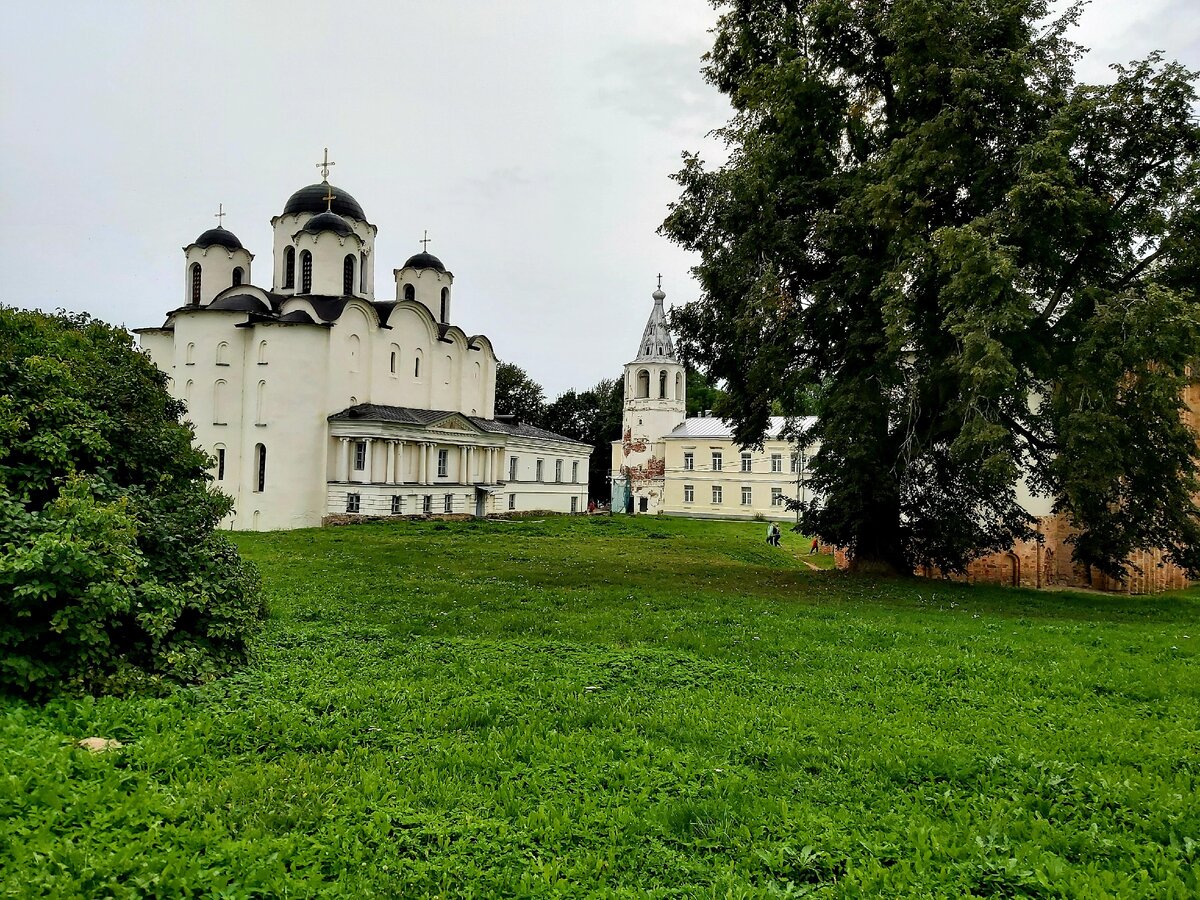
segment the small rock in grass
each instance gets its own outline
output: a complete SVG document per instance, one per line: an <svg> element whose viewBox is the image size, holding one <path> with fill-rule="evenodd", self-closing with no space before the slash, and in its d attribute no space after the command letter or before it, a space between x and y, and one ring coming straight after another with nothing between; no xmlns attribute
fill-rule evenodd
<svg viewBox="0 0 1200 900"><path fill-rule="evenodd" d="M97 737L89 737L79 741L78 746L93 753L100 753L121 748L123 745L120 741L113 739L108 739Z"/></svg>

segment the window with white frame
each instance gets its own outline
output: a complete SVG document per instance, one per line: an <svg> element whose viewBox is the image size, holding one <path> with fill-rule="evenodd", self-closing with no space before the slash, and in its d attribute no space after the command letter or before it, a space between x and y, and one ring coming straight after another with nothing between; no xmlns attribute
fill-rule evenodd
<svg viewBox="0 0 1200 900"><path fill-rule="evenodd" d="M422 510L424 514L431 514L432 510L432 495L423 495L423 501Z"/></svg>
<svg viewBox="0 0 1200 900"><path fill-rule="evenodd" d="M776 453L771 455L771 473L782 473L782 454Z"/></svg>
<svg viewBox="0 0 1200 900"><path fill-rule="evenodd" d="M562 474L563 464L562 460L555 460L555 482L559 484L562 480Z"/></svg>
<svg viewBox="0 0 1200 900"><path fill-rule="evenodd" d="M752 454L748 452L742 452L740 455L740 470L743 472L752 472Z"/></svg>
<svg viewBox="0 0 1200 900"><path fill-rule="evenodd" d="M226 448L222 447L218 447L216 450L217 462L217 472L216 481L223 481L225 476Z"/></svg>
<svg viewBox="0 0 1200 900"><path fill-rule="evenodd" d="M366 453L367 445L365 441L359 441L355 443L354 471L364 471L366 463Z"/></svg>
<svg viewBox="0 0 1200 900"><path fill-rule="evenodd" d="M402 509L402 499L401 495L391 495L391 513L396 514L400 513Z"/></svg>
<svg viewBox="0 0 1200 900"><path fill-rule="evenodd" d="M361 497L359 493L348 493L346 496L346 513L356 513L360 512L361 501Z"/></svg>
<svg viewBox="0 0 1200 900"><path fill-rule="evenodd" d="M690 484L685 484L683 487L683 502L688 503L694 503L694 485Z"/></svg>
<svg viewBox="0 0 1200 900"><path fill-rule="evenodd" d="M784 500L781 488L773 487L771 490L771 506L783 506Z"/></svg>
<svg viewBox="0 0 1200 900"><path fill-rule="evenodd" d="M516 494L511 492L508 496L508 510L515 510L516 506Z"/></svg>
<svg viewBox="0 0 1200 900"><path fill-rule="evenodd" d="M508 481L517 481L518 458L514 456L509 459L509 470Z"/></svg>
<svg viewBox="0 0 1200 900"><path fill-rule="evenodd" d="M579 465L579 461L572 461L572 483L578 483Z"/></svg>
<svg viewBox="0 0 1200 900"><path fill-rule="evenodd" d="M722 486L718 485L712 485L712 503L718 505L722 503Z"/></svg>
<svg viewBox="0 0 1200 900"><path fill-rule="evenodd" d="M437 455L437 476L442 478L447 477L448 471L448 450L444 449L439 449Z"/></svg>
<svg viewBox="0 0 1200 900"><path fill-rule="evenodd" d="M722 471L722 453L719 451L713 451L711 457L713 471Z"/></svg>
<svg viewBox="0 0 1200 900"><path fill-rule="evenodd" d="M539 482L543 481L544 460L538 458L536 461L535 480Z"/></svg>
<svg viewBox="0 0 1200 900"><path fill-rule="evenodd" d="M444 497L444 513L451 513L452 509L452 494L446 494Z"/></svg>
<svg viewBox="0 0 1200 900"><path fill-rule="evenodd" d="M752 505L752 488L749 486L742 486L741 491L741 501L742 505Z"/></svg>
<svg viewBox="0 0 1200 900"><path fill-rule="evenodd" d="M571 496L571 513L578 513L578 496Z"/></svg>
<svg viewBox="0 0 1200 900"><path fill-rule="evenodd" d="M794 474L798 473L798 454L793 452L790 457L790 471Z"/></svg>
<svg viewBox="0 0 1200 900"><path fill-rule="evenodd" d="M683 469L686 471L690 471L694 470L694 452L684 452L683 457Z"/></svg>

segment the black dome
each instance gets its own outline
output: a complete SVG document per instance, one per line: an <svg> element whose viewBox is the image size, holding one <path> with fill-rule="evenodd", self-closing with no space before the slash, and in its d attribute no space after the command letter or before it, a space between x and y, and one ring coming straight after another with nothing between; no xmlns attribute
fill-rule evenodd
<svg viewBox="0 0 1200 900"><path fill-rule="evenodd" d="M405 262L404 267L411 267L421 269L433 269L445 273L446 271L444 264L435 256L426 252L422 252L412 256Z"/></svg>
<svg viewBox="0 0 1200 900"><path fill-rule="evenodd" d="M197 247L206 248L213 246L221 246L231 250L243 249L242 243L232 232L222 227L217 227L206 231L199 236L194 243Z"/></svg>
<svg viewBox="0 0 1200 900"><path fill-rule="evenodd" d="M340 215L366 222L367 221L361 206L353 197L346 192L326 183L319 183L306 186L293 193L286 203L282 215L305 213L321 213L327 210L326 194L330 189L335 196L332 205L332 211Z"/></svg>
<svg viewBox="0 0 1200 900"><path fill-rule="evenodd" d="M346 237L353 233L353 230L343 217L334 212L324 211L310 218L305 224L303 230L312 233L331 231L342 237Z"/></svg>

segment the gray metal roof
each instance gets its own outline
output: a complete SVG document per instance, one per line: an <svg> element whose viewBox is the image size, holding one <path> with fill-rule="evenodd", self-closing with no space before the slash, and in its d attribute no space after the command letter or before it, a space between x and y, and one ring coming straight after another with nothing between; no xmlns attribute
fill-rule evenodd
<svg viewBox="0 0 1200 900"><path fill-rule="evenodd" d="M729 440L733 439L733 427L723 419L716 417L696 417L687 419L668 434L664 439L701 438L708 438ZM785 417L772 416L765 439L778 440L787 420ZM807 428L815 421L815 417L804 417L797 420L801 427Z"/></svg>
<svg viewBox="0 0 1200 900"><path fill-rule="evenodd" d="M671 334L666 319L663 303L666 295L660 288L653 292L654 306L646 326L634 361L659 361L678 362L674 349Z"/></svg>
<svg viewBox="0 0 1200 900"><path fill-rule="evenodd" d="M467 415L457 411L426 409L369 404L358 404L327 416L329 421L371 421L392 422L427 427L452 416L461 416L484 433L503 434L590 446L569 437L523 423L517 424Z"/></svg>

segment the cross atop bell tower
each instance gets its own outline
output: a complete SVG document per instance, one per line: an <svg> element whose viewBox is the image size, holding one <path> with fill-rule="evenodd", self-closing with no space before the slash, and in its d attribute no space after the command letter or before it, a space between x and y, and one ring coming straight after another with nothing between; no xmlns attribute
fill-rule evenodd
<svg viewBox="0 0 1200 900"><path fill-rule="evenodd" d="M329 167L336 165L336 163L328 159L328 150L327 146L324 150L324 156L322 161L316 164L316 167L321 170L323 183L328 183Z"/></svg>

